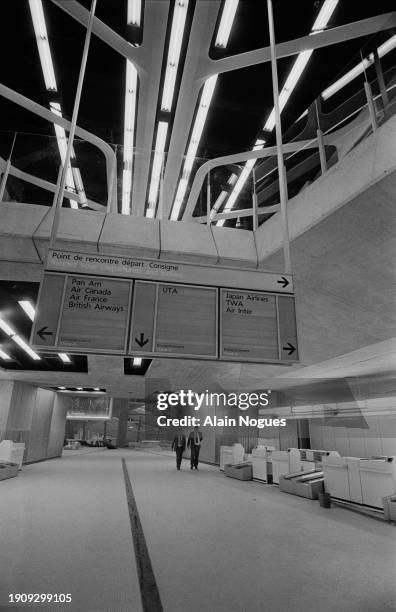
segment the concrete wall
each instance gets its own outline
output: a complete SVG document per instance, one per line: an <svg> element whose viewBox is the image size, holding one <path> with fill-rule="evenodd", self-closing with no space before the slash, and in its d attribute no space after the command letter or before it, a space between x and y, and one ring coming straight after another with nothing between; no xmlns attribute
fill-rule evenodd
<svg viewBox="0 0 396 612"><path fill-rule="evenodd" d="M28 463L43 460L61 455L63 446L66 414L68 402L66 397L61 397L51 390L42 389L26 383L5 381L0 383L0 439L10 439L16 442L24 442L26 446L24 461Z"/></svg>
<svg viewBox="0 0 396 612"><path fill-rule="evenodd" d="M387 455L392 456L396 455L396 416L379 416L377 417L364 417L367 427L351 427L333 426L327 423L322 419L311 419L309 424L311 443L311 448L327 450L337 450L341 456L345 456L368 457L374 455Z"/></svg>
<svg viewBox="0 0 396 612"><path fill-rule="evenodd" d="M278 450L286 450L289 448L294 448L298 447L297 420L288 420L285 427L267 427L258 430L258 445L273 446ZM261 418L265 418L265 415L260 415Z"/></svg>

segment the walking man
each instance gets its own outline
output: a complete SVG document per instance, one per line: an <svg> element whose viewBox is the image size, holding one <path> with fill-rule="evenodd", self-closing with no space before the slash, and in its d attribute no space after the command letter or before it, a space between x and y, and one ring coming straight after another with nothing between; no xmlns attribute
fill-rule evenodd
<svg viewBox="0 0 396 612"><path fill-rule="evenodd" d="M173 440L171 449L176 452L176 464L177 470L180 470L182 459L183 453L186 447L186 438L181 427L179 427L178 431Z"/></svg>
<svg viewBox="0 0 396 612"><path fill-rule="evenodd" d="M203 437L202 433L199 430L198 426L195 426L193 431L189 435L187 444L187 448L191 448L190 464L191 462L190 469L192 470L194 466L197 471L198 467L199 457L200 448Z"/></svg>

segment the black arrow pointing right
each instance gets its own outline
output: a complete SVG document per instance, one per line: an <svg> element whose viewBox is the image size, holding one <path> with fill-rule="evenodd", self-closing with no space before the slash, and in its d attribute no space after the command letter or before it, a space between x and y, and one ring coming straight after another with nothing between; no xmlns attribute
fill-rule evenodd
<svg viewBox="0 0 396 612"><path fill-rule="evenodd" d="M46 331L48 328L48 326L44 326L44 327L37 331L37 335L43 340L45 340L45 336L49 336L53 335L53 332Z"/></svg>
<svg viewBox="0 0 396 612"><path fill-rule="evenodd" d="M282 350L287 351L288 351L288 355L291 355L296 349L289 341L286 346L282 347Z"/></svg>
<svg viewBox="0 0 396 612"><path fill-rule="evenodd" d="M148 343L149 339L144 340L144 333L141 333L140 336L140 340L138 340L135 336L135 342L141 347L145 346Z"/></svg>
<svg viewBox="0 0 396 612"><path fill-rule="evenodd" d="M283 275L282 280L278 280L277 283L282 285L283 288L287 287L289 284L289 282Z"/></svg>

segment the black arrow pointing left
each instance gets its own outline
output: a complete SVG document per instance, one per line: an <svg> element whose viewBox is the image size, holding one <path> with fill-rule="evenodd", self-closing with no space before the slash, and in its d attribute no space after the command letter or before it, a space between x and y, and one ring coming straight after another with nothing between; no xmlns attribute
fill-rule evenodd
<svg viewBox="0 0 396 612"><path fill-rule="evenodd" d="M43 340L45 340L45 336L52 336L54 332L46 331L48 328L48 326L45 326L41 328L41 329L37 331L37 335Z"/></svg>

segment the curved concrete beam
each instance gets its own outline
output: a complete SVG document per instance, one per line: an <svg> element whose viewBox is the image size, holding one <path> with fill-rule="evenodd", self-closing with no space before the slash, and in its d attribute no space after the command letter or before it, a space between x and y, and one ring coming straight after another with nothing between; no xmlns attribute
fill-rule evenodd
<svg viewBox="0 0 396 612"><path fill-rule="evenodd" d="M336 44L396 27L396 11L387 13L341 26L335 27L315 34L276 44L276 58L288 57L309 49L316 49ZM200 78L205 79L214 74L227 72L263 63L270 61L271 57L270 47L265 47L256 50L216 60L212 60L208 58L207 68L200 74Z"/></svg>
<svg viewBox="0 0 396 612"><path fill-rule="evenodd" d="M96 17L94 17L92 32L94 34L128 60L132 61L137 69L142 72L146 70L142 56L142 49L143 45L139 47L135 47ZM88 24L90 12L86 9L78 2L74 0L69 0L65 2L61 0L52 0L53 3L86 28Z"/></svg>
<svg viewBox="0 0 396 612"><path fill-rule="evenodd" d="M208 2L198 2L195 9L179 92L164 174L164 189L163 217L168 219L174 199L183 161L183 156L186 150L190 132L201 88L205 81L205 77L198 75L203 75L210 65L208 55L218 14L221 4L220 0L212 0Z"/></svg>
<svg viewBox="0 0 396 612"><path fill-rule="evenodd" d="M162 67L169 10L169 0L162 0L158 2L150 0L145 2L145 11L144 20L151 25L144 32L143 44L140 48L141 52L141 60L144 70L139 72L139 87L136 126L135 153L133 163L132 198L131 213L140 216L144 215L147 187L149 180L151 153L154 146L154 132L155 128Z"/></svg>
<svg viewBox="0 0 396 612"><path fill-rule="evenodd" d="M116 211L117 204L116 175L116 158L115 153L111 147L104 141L95 135L77 126L75 134L100 149L105 157L106 161L107 186L108 190L107 206L108 212L112 208ZM69 131L70 130L71 122L64 118L57 115L46 108L0 83L0 95L25 108L31 112L45 119L51 123L59 125Z"/></svg>

